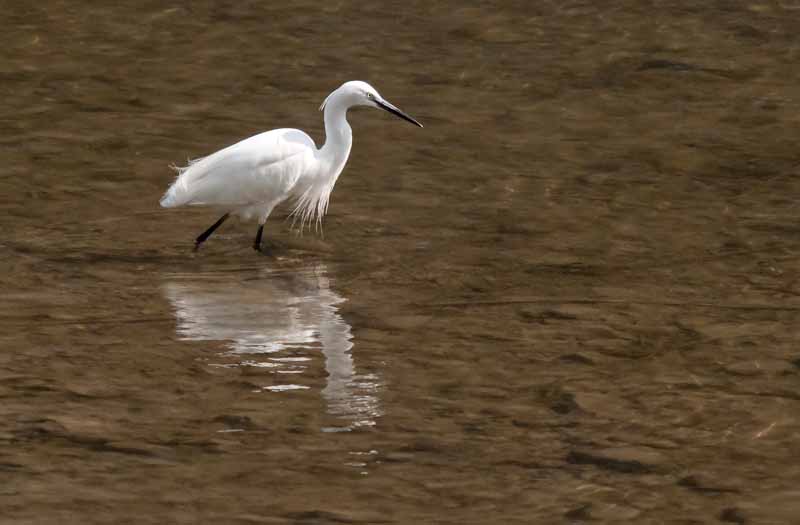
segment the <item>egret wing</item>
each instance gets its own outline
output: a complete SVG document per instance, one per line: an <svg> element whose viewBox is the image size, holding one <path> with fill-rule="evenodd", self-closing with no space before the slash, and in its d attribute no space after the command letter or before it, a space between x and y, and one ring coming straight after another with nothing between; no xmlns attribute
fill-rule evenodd
<svg viewBox="0 0 800 525"><path fill-rule="evenodd" d="M300 130L288 129L279 129L256 135L191 163L187 166L179 169L179 176L160 201L163 207L173 207L185 205L209 205L223 207L245 206L264 202L281 201L286 198L300 176L314 160L316 148L312 139Z"/></svg>

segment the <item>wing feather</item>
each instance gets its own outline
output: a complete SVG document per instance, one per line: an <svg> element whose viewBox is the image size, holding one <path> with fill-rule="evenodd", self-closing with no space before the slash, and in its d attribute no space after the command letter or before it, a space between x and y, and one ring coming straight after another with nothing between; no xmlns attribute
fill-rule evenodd
<svg viewBox="0 0 800 525"><path fill-rule="evenodd" d="M207 205L223 207L238 207L285 199L300 176L313 160L316 148L312 139L302 131L293 129L278 129L253 136L205 157L191 161L187 166L177 168L179 175L159 202L164 207L174 207L186 205Z"/></svg>

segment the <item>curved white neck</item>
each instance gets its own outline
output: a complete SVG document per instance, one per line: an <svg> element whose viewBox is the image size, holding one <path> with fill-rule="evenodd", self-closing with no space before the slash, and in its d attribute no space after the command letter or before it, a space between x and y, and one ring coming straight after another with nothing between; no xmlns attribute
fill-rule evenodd
<svg viewBox="0 0 800 525"><path fill-rule="evenodd" d="M352 144L352 131L346 119L347 106L335 97L327 101L324 110L324 120L326 136L326 140L320 151L320 155L324 160L329 161L337 176L348 159Z"/></svg>

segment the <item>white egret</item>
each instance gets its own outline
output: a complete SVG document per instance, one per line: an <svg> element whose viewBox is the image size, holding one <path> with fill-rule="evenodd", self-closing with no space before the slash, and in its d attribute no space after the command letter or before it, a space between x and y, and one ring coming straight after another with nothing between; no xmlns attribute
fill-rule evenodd
<svg viewBox="0 0 800 525"><path fill-rule="evenodd" d="M347 110L353 106L369 106L383 109L420 127L420 123L387 101L371 85L361 81L350 81L345 83L329 95L319 108L324 111L326 141L320 150L305 132L295 129L277 129L253 136L203 158L190 161L188 166L177 168L178 176L160 201L161 206L168 208L190 205L204 205L224 210L224 215L195 240L195 251L232 213L245 220L257 217L259 225L253 248L260 251L264 225L273 208L290 198L294 203L292 214L300 219L301 227L314 220L319 224L327 210L331 192L348 159L352 143L352 132L346 118Z"/></svg>

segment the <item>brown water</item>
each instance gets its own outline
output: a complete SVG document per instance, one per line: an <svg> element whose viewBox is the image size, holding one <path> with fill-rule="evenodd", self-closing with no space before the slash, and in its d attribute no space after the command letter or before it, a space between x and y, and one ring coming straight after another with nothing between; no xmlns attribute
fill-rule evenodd
<svg viewBox="0 0 800 525"><path fill-rule="evenodd" d="M91 7L88 2L3 3L0 37L0 288L0 521L4 523L620 523L797 523L800 519L800 219L799 214L800 12L795 2L499 2L492 4L334 2L323 8L309 3L228 2ZM321 143L320 101L342 81L370 80L386 97L427 125L421 130L374 110L351 112L355 142L351 159L334 192L323 236L296 235L278 213L267 223L273 258L251 251L255 224L228 223L195 255L191 240L218 217L208 210L160 210L156 203L173 176L167 165L202 155L262 130L289 125L307 130Z"/></svg>

